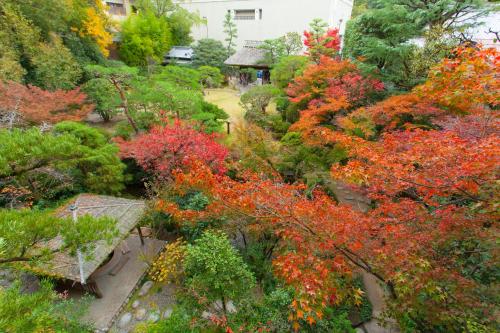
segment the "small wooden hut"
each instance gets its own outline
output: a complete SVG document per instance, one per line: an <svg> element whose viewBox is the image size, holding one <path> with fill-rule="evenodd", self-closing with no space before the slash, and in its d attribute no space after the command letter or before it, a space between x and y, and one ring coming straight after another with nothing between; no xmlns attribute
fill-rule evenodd
<svg viewBox="0 0 500 333"><path fill-rule="evenodd" d="M226 60L224 64L233 67L240 69L251 68L262 71L262 84L266 84L270 82L270 65L266 63L266 50L260 48L261 42L253 41L247 41L244 47L238 51L233 55ZM239 77L240 84L245 85L249 84L249 74L247 73L240 72Z"/></svg>

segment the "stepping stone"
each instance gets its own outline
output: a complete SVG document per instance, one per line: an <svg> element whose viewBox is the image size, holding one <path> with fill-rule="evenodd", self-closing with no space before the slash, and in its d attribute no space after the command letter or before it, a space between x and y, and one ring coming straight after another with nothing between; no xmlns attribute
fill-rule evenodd
<svg viewBox="0 0 500 333"><path fill-rule="evenodd" d="M230 300L226 302L226 309L228 313L236 313L237 311L237 310L234 304L231 300ZM213 303L213 306L216 310L221 311L223 310L222 301L220 300L218 300Z"/></svg>
<svg viewBox="0 0 500 333"><path fill-rule="evenodd" d="M172 308L167 308L163 314L163 318L166 319L170 318L171 314L172 316L173 310Z"/></svg>
<svg viewBox="0 0 500 333"><path fill-rule="evenodd" d="M202 318L208 320L213 316L213 314L209 312L205 311L203 311L201 315Z"/></svg>
<svg viewBox="0 0 500 333"><path fill-rule="evenodd" d="M146 309L142 308L138 309L137 309L134 316L136 320L141 321L145 319L147 313Z"/></svg>
<svg viewBox="0 0 500 333"><path fill-rule="evenodd" d="M132 314L130 313L125 313L120 319L117 325L120 328L124 328L129 325L132 319Z"/></svg>
<svg viewBox="0 0 500 333"><path fill-rule="evenodd" d="M140 289L138 295L141 296L145 296L149 291L152 287L153 286L153 282L152 281L148 281L144 283Z"/></svg>
<svg viewBox="0 0 500 333"><path fill-rule="evenodd" d="M154 311L149 314L147 320L149 322L155 323L160 319L160 315L159 311Z"/></svg>
<svg viewBox="0 0 500 333"><path fill-rule="evenodd" d="M139 300L135 300L132 304L133 305L131 305L133 309L137 309L139 307L140 303L140 302Z"/></svg>

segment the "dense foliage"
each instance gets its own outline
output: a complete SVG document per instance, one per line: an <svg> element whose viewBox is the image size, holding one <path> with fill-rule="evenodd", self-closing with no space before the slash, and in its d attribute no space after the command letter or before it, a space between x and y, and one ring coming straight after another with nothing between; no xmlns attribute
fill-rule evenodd
<svg viewBox="0 0 500 333"><path fill-rule="evenodd" d="M131 66L145 66L152 61L161 63L166 53L172 45L172 40L171 31L167 20L161 17L157 17L152 13L146 12L132 15L123 23L121 33L122 38L119 51L121 59L127 64Z"/></svg>
<svg viewBox="0 0 500 333"><path fill-rule="evenodd" d="M424 81L430 68L438 63L443 57L448 56L453 48L460 40L459 36L466 32L466 28L478 23L478 18L488 13L484 1L480 0L457 1L453 0L411 1L383 0L379 1L368 1L367 10L349 22L346 33L344 53L349 57L356 59L362 59L361 63L368 71L380 74L382 79L392 88L398 90L407 90ZM421 37L424 41L424 46L420 46L414 41Z"/></svg>
<svg viewBox="0 0 500 333"><path fill-rule="evenodd" d="M0 265L25 262L38 263L45 262L56 253L67 251L74 255L78 249L85 254L90 254L95 247L95 240L104 240L110 242L116 234L115 221L105 217L96 219L88 215L80 216L76 222L71 221L71 217L67 218L58 218L54 212L25 209L21 210L9 209L0 209ZM51 247L46 243L57 236L61 236L61 246L55 249Z"/></svg>
<svg viewBox="0 0 500 333"><path fill-rule="evenodd" d="M75 87L81 77L83 63L94 62L103 60L102 53L107 56L107 49L111 42L111 36L108 31L110 24L101 2L97 1L76 0L69 2L62 0L45 1L41 3L31 0L14 1L8 0L0 3L0 65L0 79L33 84L45 89L70 89Z"/></svg>
<svg viewBox="0 0 500 333"><path fill-rule="evenodd" d="M87 103L87 96L78 88L69 91L57 90L52 92L44 90L35 86L26 86L11 81L6 83L0 82L0 117L1 125L10 128L20 124L31 124L54 123L65 120L78 121L83 120L93 110L93 106Z"/></svg>
<svg viewBox="0 0 500 333"><path fill-rule="evenodd" d="M318 188L309 193L303 184L285 184L271 170L272 178L249 172L239 175L238 179L217 176L201 163L194 162L188 171L175 173L176 190L183 192L190 190L202 191L210 200L204 210L198 212L178 208L174 205L163 203L159 206L180 220L204 219L226 216L227 228L264 233L271 229L285 244L273 258L274 274L296 289L292 317L299 326L301 318L313 323L321 320L325 307L334 305L356 296L358 292L341 287L338 277L347 277L354 268L361 268L377 277L389 290L386 316L394 317L406 330L459 332L465 327L494 325L494 293L488 292L498 281L495 259L494 240L498 230L494 224L497 172L498 168L497 127L498 90L495 78L498 74L498 56L495 50L463 48L456 51L454 59L447 59L431 71L428 81L407 95L395 96L371 106L374 96L384 87L378 80L364 77L350 62L323 57L318 64L311 65L288 88L292 101L302 109L301 118L292 128L300 132L307 144L328 149L339 146L347 151L348 163L332 165L332 175L336 180L352 183L352 188L367 196L373 205L366 213L337 203ZM260 152L261 160L273 166L272 156ZM407 284L410 280L420 282L411 287Z"/></svg>
<svg viewBox="0 0 500 333"><path fill-rule="evenodd" d="M19 285L16 285L6 290L0 290L0 329L4 332L29 332L52 331L74 333L86 332L90 331L90 327L81 324L79 319L82 317L82 309L77 307L74 303L66 299L66 295L58 294L52 290L52 285L44 280L41 284L40 290L34 293L23 293Z"/></svg>
<svg viewBox="0 0 500 333"><path fill-rule="evenodd" d="M85 0L2 1L0 7L0 208L0 265L16 271L28 268L35 271L60 250L74 254L79 248L91 259L96 240L109 241L116 235L115 220L82 216L76 222L58 217L56 205L81 192L134 196L147 195L151 199L141 225L152 227L154 237L171 240L157 258L152 258L148 276L159 290L174 282L177 291L173 312L154 323L146 321L134 328L138 332L350 332L373 314L360 277L379 283L385 296L382 312L373 319L397 325L404 332L490 332L498 330L498 158L499 51L465 43L468 26L485 12L482 0L363 0L355 5L355 17L348 25L342 56L339 31L316 19L304 34L305 56L294 55L302 50L300 34L294 33L263 43L272 69L272 84L252 87L241 94L240 105L246 116L226 135L222 133L229 116L223 109L205 100L232 72L223 64L237 43L236 25L230 12L222 22L227 36L226 43L204 38L194 45L194 66L157 66L172 44L191 44L190 27L204 21L169 0L136 0L134 6L138 10L123 23L120 54L126 63L102 60L108 53L113 28L101 1ZM44 281L39 292L28 294L17 284L0 291L0 331L81 332L90 329L80 324L71 305ZM61 248L47 248L47 241L60 236ZM256 76L253 68L239 73ZM372 298L374 285L366 284ZM90 114L94 110L106 123ZM232 113L231 126L238 116Z"/></svg>
<svg viewBox="0 0 500 333"><path fill-rule="evenodd" d="M226 50L222 42L212 39L200 39L193 47L193 66L199 67L202 66L209 66L218 68L222 70L224 67L224 62L227 58Z"/></svg>
<svg viewBox="0 0 500 333"><path fill-rule="evenodd" d="M25 130L15 129L11 131L0 130L0 181L3 187L9 185L15 188L28 190L35 203L40 200L55 199L83 191L89 191L99 193L119 193L123 188L124 174L124 167L117 155L118 147L109 143L106 137L97 130L78 123L60 123L52 130L43 132L36 128Z"/></svg>

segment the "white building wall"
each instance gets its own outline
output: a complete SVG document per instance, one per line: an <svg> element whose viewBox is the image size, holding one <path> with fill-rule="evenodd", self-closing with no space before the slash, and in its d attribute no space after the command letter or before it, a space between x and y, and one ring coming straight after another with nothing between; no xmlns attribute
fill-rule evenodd
<svg viewBox="0 0 500 333"><path fill-rule="evenodd" d="M353 4L353 0L183 0L175 1L191 12L198 12L201 17L207 19L207 25L203 25L193 28L192 35L194 39L211 38L222 41L226 38L223 25L224 19L228 9L234 15L234 10L256 10L255 20L234 20L238 28L237 48L242 48L246 40L255 40L260 41L277 38L289 32L297 32L301 34L306 30L313 19L319 18L328 23L330 27L339 28L341 33L344 34L346 22L350 17ZM260 18L260 10L262 10L262 18Z"/></svg>

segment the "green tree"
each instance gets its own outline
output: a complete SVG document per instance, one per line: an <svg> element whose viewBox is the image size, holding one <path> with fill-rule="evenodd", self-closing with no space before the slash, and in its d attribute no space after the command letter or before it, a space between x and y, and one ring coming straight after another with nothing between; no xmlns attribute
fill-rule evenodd
<svg viewBox="0 0 500 333"><path fill-rule="evenodd" d="M51 44L40 44L36 52L32 57L31 62L34 67L33 76L33 82L38 86L47 90L55 90L60 89L69 90L75 87L82 74L82 70L80 66L76 61L71 53L63 44L60 38L53 36Z"/></svg>
<svg viewBox="0 0 500 333"><path fill-rule="evenodd" d="M201 91L200 80L200 74L197 70L185 67L170 65L162 68L160 73L156 74L153 78L156 80L169 82L177 86L181 89L197 91Z"/></svg>
<svg viewBox="0 0 500 333"><path fill-rule="evenodd" d="M221 86L223 82L224 78L224 77L219 68L215 67L207 66L201 66L197 69L200 75L200 82L202 86L202 87L211 88L217 88Z"/></svg>
<svg viewBox="0 0 500 333"><path fill-rule="evenodd" d="M224 123L228 118L229 120L229 115L222 109L215 105L204 101L202 101L202 108L200 112L192 115L191 118L192 119L199 122L200 124L199 128L204 132L209 134L222 131Z"/></svg>
<svg viewBox="0 0 500 333"><path fill-rule="evenodd" d="M22 262L30 262L34 264L46 262L56 253L67 251L74 256L79 249L84 254L91 256L91 252L95 247L95 242L99 240L110 242L116 235L116 221L107 217L95 218L89 215L80 216L76 222L69 218L59 218L51 211L44 211L24 209L0 209L0 265L12 264ZM62 238L61 246L57 248L48 247L47 242L58 236Z"/></svg>
<svg viewBox="0 0 500 333"><path fill-rule="evenodd" d="M240 97L240 103L247 113L259 113L266 114L266 109L269 104L275 97L279 95L280 91L272 85L264 85L260 86L256 86L252 88Z"/></svg>
<svg viewBox="0 0 500 333"><path fill-rule="evenodd" d="M266 51L266 55L265 64L273 65L281 60L281 58L288 56L297 55L303 48L302 38L299 33L294 32L290 32L276 39L265 40L260 48Z"/></svg>
<svg viewBox="0 0 500 333"><path fill-rule="evenodd" d="M367 2L366 10L348 22L345 38L344 54L354 59L361 59L366 71L379 72L389 89L393 88L397 90L409 90L427 76L428 69L437 63L459 41L453 40L450 36L457 32L462 32L477 24L479 17L487 14L488 10L483 0L379 0ZM424 37L426 43L423 49L411 41L412 39Z"/></svg>
<svg viewBox="0 0 500 333"><path fill-rule="evenodd" d="M80 77L80 73L83 63L102 61L102 55L93 36L88 36L81 32L88 19L88 11L92 9L95 13L94 3L86 0L74 0L69 2L64 0L50 0L41 2L36 0L5 0L0 3L0 60L2 64L0 74L3 78L13 79L18 82L28 83L51 89L73 87ZM58 77L59 81L53 77Z"/></svg>
<svg viewBox="0 0 500 333"><path fill-rule="evenodd" d="M225 18L223 24L224 28L224 32L226 36L225 40L227 44L226 49L226 58L230 57L235 51L236 39L238 38L238 34L237 27L233 19L232 15L230 11L228 11L225 16Z"/></svg>
<svg viewBox="0 0 500 333"><path fill-rule="evenodd" d="M123 172L125 167L121 162L118 156L118 148L113 144L109 144L103 134L96 130L79 123L65 122L57 124L53 131L41 132L37 127L24 131L17 129L12 131L0 130L0 182L11 185L17 188L27 188L32 194L35 200L48 199L56 199L64 194L85 191L101 193L119 193L123 188L124 177Z"/></svg>
<svg viewBox="0 0 500 333"><path fill-rule="evenodd" d="M362 60L361 67L370 72L379 73L385 82L393 86L397 89L410 89L415 83L410 81L410 73L409 60L416 46L408 41L418 36L419 32L418 25L410 20L408 16L408 12L400 6L392 8L376 8L367 11L363 14L348 22L345 40L344 53L352 58Z"/></svg>
<svg viewBox="0 0 500 333"><path fill-rule="evenodd" d="M174 4L172 0L137 0L134 4L140 12L152 12L158 18L166 18L169 24L172 34L172 45L184 46L190 45L193 41L191 34L191 28L195 25L200 24L202 20L198 14L190 12L182 7L178 4Z"/></svg>
<svg viewBox="0 0 500 333"><path fill-rule="evenodd" d="M223 44L219 41L212 39L202 39L197 42L193 48L193 66L197 67L204 66L209 66L216 67L222 70L224 69L224 63L227 58L227 51Z"/></svg>
<svg viewBox="0 0 500 333"><path fill-rule="evenodd" d="M161 62L166 52L170 49L172 42L172 37L170 28L166 18L156 16L150 12L131 15L122 25L122 40L119 50L120 58L127 64L133 66L144 66L148 65L148 61L153 60L157 62Z"/></svg>
<svg viewBox="0 0 500 333"><path fill-rule="evenodd" d="M137 0L134 4L140 12L150 12L154 14L158 18L165 17L167 16L176 9L176 5L174 4L172 0Z"/></svg>
<svg viewBox="0 0 500 333"><path fill-rule="evenodd" d="M218 300L222 303L223 312L227 313L226 305L228 301L238 302L250 293L255 284L255 278L231 244L226 235L207 231L200 238L195 241L193 245L188 245L185 258L184 265L186 277L186 287L194 293L195 297L199 297L201 302L209 306Z"/></svg>
<svg viewBox="0 0 500 333"><path fill-rule="evenodd" d="M107 80L103 78L95 78L86 82L82 87L82 91L87 95L90 100L95 106L95 110L101 117L104 121L108 122L118 113L118 109L121 103L120 98L114 86Z"/></svg>
<svg viewBox="0 0 500 333"><path fill-rule="evenodd" d="M300 56L292 55L290 56L284 57L275 65L271 71L271 80L274 85L281 89L287 88L290 82L292 82L295 77L301 75L303 71L309 63L309 59L304 56Z"/></svg>
<svg viewBox="0 0 500 333"><path fill-rule="evenodd" d="M53 291L52 286L48 281L42 281L39 290L33 293L23 293L18 283L11 287L4 290L0 289L0 331L8 333L23 332L52 332L71 333L92 332L91 328L79 323L82 313L74 303L68 300L62 299L57 293Z"/></svg>
<svg viewBox="0 0 500 333"><path fill-rule="evenodd" d="M190 12L184 8L178 7L168 18L169 23L172 31L172 45L183 46L192 45L193 39L191 36L191 30L194 25L201 24L201 20L198 14Z"/></svg>
<svg viewBox="0 0 500 333"><path fill-rule="evenodd" d="M86 72L91 76L97 78L101 78L107 80L115 90L119 97L121 102L121 106L129 124L136 133L138 133L139 129L132 117L127 96L127 91L130 87L133 81L138 78L138 68L129 67L119 62L112 62L107 65L109 66L95 65L89 65L85 67Z"/></svg>

